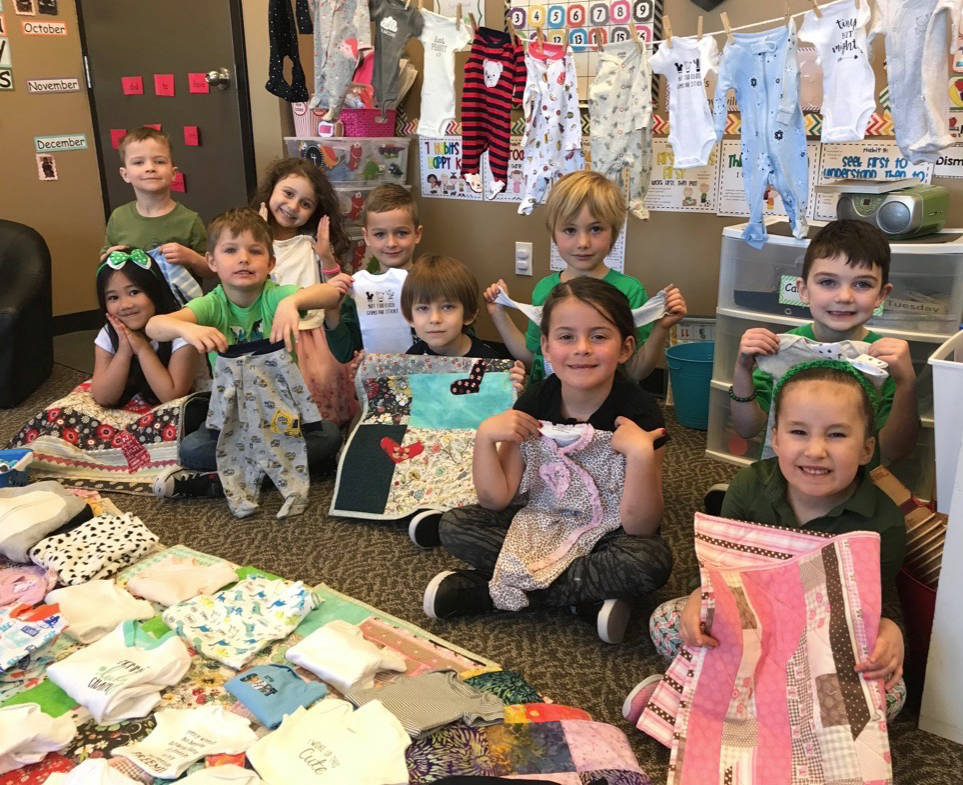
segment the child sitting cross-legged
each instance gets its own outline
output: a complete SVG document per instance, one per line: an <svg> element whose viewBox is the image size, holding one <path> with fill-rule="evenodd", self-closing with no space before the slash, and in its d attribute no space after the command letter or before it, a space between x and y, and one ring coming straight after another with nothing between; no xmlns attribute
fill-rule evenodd
<svg viewBox="0 0 963 785"><path fill-rule="evenodd" d="M879 532L882 599L882 613L877 638L867 659L854 665L864 678L884 680L887 719L892 720L905 703L906 691L902 678L904 650L902 631L896 622L902 615L894 581L905 551L905 520L899 508L871 479L865 470L874 452L877 415L875 387L847 362L819 360L791 367L776 385L774 397L775 419L772 442L776 457L754 463L734 476L724 499L721 514L727 518L833 534L864 531ZM717 640L701 623L701 589L657 607L650 620L650 634L658 652L673 659L684 645L714 648L722 644L742 645L738 642ZM635 686L623 704L623 715L636 724L661 676L651 676Z"/></svg>
<svg viewBox="0 0 963 785"><path fill-rule="evenodd" d="M438 573L425 590L423 608L428 616L439 619L500 609L517 610L530 604L575 609L594 624L604 642L621 642L630 615L627 599L656 590L667 580L672 564L671 552L658 534L663 511L661 447L667 438L662 416L654 400L619 369L635 351L635 326L627 297L611 285L585 275L557 285L546 301L543 309L541 347L555 373L530 386L511 409L482 421L476 434L472 473L480 504L425 517L409 535L423 547L439 543L473 568Z"/></svg>

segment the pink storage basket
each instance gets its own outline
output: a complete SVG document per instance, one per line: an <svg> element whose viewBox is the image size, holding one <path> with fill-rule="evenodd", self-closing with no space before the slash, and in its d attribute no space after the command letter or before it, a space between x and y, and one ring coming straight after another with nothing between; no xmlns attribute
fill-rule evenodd
<svg viewBox="0 0 963 785"><path fill-rule="evenodd" d="M388 110L384 121L380 121L380 109L344 108L341 113L339 119L343 125L344 135L350 137L393 137L395 133L396 110Z"/></svg>

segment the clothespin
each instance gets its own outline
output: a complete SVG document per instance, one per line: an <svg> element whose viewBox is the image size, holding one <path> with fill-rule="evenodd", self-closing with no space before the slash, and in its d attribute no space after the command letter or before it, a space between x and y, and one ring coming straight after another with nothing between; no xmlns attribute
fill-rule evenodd
<svg viewBox="0 0 963 785"><path fill-rule="evenodd" d="M476 19L473 13L469 12L468 16L474 32L477 32L478 28L478 24Z"/></svg>
<svg viewBox="0 0 963 785"><path fill-rule="evenodd" d="M629 24L630 33L632 38L636 43L640 53L644 54L644 42L639 34L638 29L634 23Z"/></svg>
<svg viewBox="0 0 963 785"><path fill-rule="evenodd" d="M518 33L516 28L510 17L508 17L507 22L509 30L510 37L517 43L519 39Z"/></svg>
<svg viewBox="0 0 963 785"><path fill-rule="evenodd" d="M589 33L591 39L591 33L595 32L594 41L594 49L598 52L602 52L601 37L601 28L596 27L591 29Z"/></svg>
<svg viewBox="0 0 963 785"><path fill-rule="evenodd" d="M727 42L731 43L733 39L732 31L729 19L727 13L723 11L720 15L727 37Z"/></svg>
<svg viewBox="0 0 963 785"><path fill-rule="evenodd" d="M666 45L671 49L673 35L671 23L669 16L664 14L663 17L663 27Z"/></svg>
<svg viewBox="0 0 963 785"><path fill-rule="evenodd" d="M701 42L703 35L703 15L699 15L697 25L697 40Z"/></svg>
<svg viewBox="0 0 963 785"><path fill-rule="evenodd" d="M412 0L405 0L405 6L404 6L406 10L410 9L411 1Z"/></svg>
<svg viewBox="0 0 963 785"><path fill-rule="evenodd" d="M562 56L563 57L567 55L569 51L569 33L567 28L563 27L562 30L563 42L564 40Z"/></svg>
<svg viewBox="0 0 963 785"><path fill-rule="evenodd" d="M822 18L822 13L816 0L810 0L812 7L814 13L817 18ZM858 9L858 0L856 0L855 5Z"/></svg>
<svg viewBox="0 0 963 785"><path fill-rule="evenodd" d="M785 24L788 28L791 18L790 5L790 0L785 0Z"/></svg>
<svg viewBox="0 0 963 785"><path fill-rule="evenodd" d="M460 29L462 24L462 20L463 12L462 3L459 2L456 7L456 29Z"/></svg>

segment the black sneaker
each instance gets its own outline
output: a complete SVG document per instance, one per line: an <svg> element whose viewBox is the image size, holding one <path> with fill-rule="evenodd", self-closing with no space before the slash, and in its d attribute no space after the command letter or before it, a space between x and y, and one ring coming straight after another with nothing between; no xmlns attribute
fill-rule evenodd
<svg viewBox="0 0 963 785"><path fill-rule="evenodd" d="M720 515L722 507L723 500L729 487L729 483L719 483L710 487L707 491L704 497L704 509L707 514L716 516Z"/></svg>
<svg viewBox="0 0 963 785"><path fill-rule="evenodd" d="M436 547L441 544L439 532L439 523L442 513L434 510L425 510L413 516L409 524L408 533L411 540L417 547L424 549Z"/></svg>
<svg viewBox="0 0 963 785"><path fill-rule="evenodd" d="M601 602L585 603L573 607L572 611L587 622L594 625L599 638L604 642L612 644L620 643L624 640L625 634L631 614L631 604L626 600L613 598Z"/></svg>
<svg viewBox="0 0 963 785"><path fill-rule="evenodd" d="M167 470L154 479L153 486L153 492L155 496L163 498L215 498L224 496L223 489L218 474L214 472L204 472L187 469L177 466Z"/></svg>
<svg viewBox="0 0 963 785"><path fill-rule="evenodd" d="M479 614L492 611L494 607L488 588L488 581L473 570L457 570L438 573L426 587L423 600L423 609L426 615L434 619L445 619L462 615Z"/></svg>

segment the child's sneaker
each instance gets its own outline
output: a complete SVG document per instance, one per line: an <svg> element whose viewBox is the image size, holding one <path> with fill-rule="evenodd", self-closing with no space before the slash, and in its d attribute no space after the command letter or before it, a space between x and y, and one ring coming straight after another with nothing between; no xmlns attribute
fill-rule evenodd
<svg viewBox="0 0 963 785"><path fill-rule="evenodd" d="M434 510L425 510L413 516L409 524L408 533L411 540L417 547L424 549L436 547L441 544L439 532L439 523L442 513Z"/></svg>
<svg viewBox="0 0 963 785"><path fill-rule="evenodd" d="M631 614L631 606L628 601L621 599L609 599L602 602L584 603L572 607L571 611L590 624L594 624L599 638L604 642L613 644L620 643L624 640L625 634Z"/></svg>
<svg viewBox="0 0 963 785"><path fill-rule="evenodd" d="M488 581L473 570L457 570L438 573L426 587L423 600L423 610L426 615L434 619L446 619L462 615L479 614L492 611L494 607L488 588Z"/></svg>
<svg viewBox="0 0 963 785"><path fill-rule="evenodd" d="M223 497L223 489L218 474L214 472L196 471L176 466L168 469L156 477L153 483L153 492L155 496L163 498L208 498Z"/></svg>
<svg viewBox="0 0 963 785"><path fill-rule="evenodd" d="M711 486L706 492L704 496L704 508L706 513L715 516L720 516L724 498L729 487L729 483L718 483Z"/></svg>
<svg viewBox="0 0 963 785"><path fill-rule="evenodd" d="M664 677L660 674L653 674L640 682L632 689L623 702L622 711L623 717L633 725L637 725L640 718L653 693Z"/></svg>

